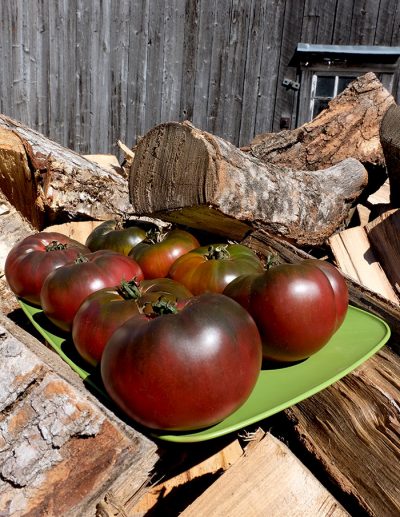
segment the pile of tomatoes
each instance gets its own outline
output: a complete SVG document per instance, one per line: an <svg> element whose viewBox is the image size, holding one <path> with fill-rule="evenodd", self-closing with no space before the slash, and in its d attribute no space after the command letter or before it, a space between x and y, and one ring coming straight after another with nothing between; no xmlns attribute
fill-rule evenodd
<svg viewBox="0 0 400 517"><path fill-rule="evenodd" d="M195 236L186 230L174 229L162 232L155 228L141 226L119 227L115 221L107 221L97 227L83 244L58 233L42 232L30 236L17 243L8 255L5 266L6 278L12 291L19 297L41 307L49 320L63 331L70 333L77 351L86 362L100 369L105 389L113 400L129 417L150 428L176 431L197 429L215 424L228 416L245 402L256 384L263 361L288 362L304 360L323 347L342 324L348 307L348 293L344 278L334 266L322 260L305 260L298 264L275 265L266 269L257 255L245 245L226 243L201 245Z"/></svg>

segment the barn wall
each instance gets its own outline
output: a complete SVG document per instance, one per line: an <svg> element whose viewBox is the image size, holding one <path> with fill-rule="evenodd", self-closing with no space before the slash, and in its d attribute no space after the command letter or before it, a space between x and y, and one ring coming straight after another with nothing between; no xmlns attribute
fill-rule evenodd
<svg viewBox="0 0 400 517"><path fill-rule="evenodd" d="M336 44L400 45L400 6L397 0L242 0L1 0L0 5L0 111L36 129L57 141L82 153L115 152L115 142L120 139L130 146L151 127L162 121L191 119L195 125L241 145L248 143L256 133L280 129L281 117L291 117L295 108L295 92L282 88L283 77L295 79L295 69L287 67L298 42Z"/></svg>

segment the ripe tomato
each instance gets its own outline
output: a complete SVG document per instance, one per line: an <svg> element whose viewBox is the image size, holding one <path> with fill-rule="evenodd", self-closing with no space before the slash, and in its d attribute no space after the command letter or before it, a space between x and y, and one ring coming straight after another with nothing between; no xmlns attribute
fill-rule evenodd
<svg viewBox="0 0 400 517"><path fill-rule="evenodd" d="M184 255L174 262L169 272L170 277L186 286L195 296L205 292L214 292L221 293L228 284L240 275L256 273L261 273L263 270L263 265L254 252L246 246L238 244L216 244L209 246L202 246Z"/></svg>
<svg viewBox="0 0 400 517"><path fill-rule="evenodd" d="M306 259L301 263L315 266L321 269L328 278L335 294L336 312L337 319L336 324L336 330L340 327L344 320L348 309L349 299L348 288L343 276L335 266L323 260L313 259Z"/></svg>
<svg viewBox="0 0 400 517"><path fill-rule="evenodd" d="M103 288L116 286L123 280L135 278L142 280L143 274L139 266L134 260L119 253L107 250L100 250L89 254L59 268L49 274L43 284L40 297L43 310L47 317L56 325L63 330L70 331L74 317L84 299L92 293Z"/></svg>
<svg viewBox="0 0 400 517"><path fill-rule="evenodd" d="M145 228L134 226L124 228L122 224L114 220L109 220L102 223L93 230L88 237L85 244L92 252L104 249L112 250L123 254L128 255L132 248L145 239L147 235Z"/></svg>
<svg viewBox="0 0 400 517"><path fill-rule="evenodd" d="M258 378L262 358L260 337L253 319L239 304L221 294L208 293L190 299L183 309L174 314L166 314L159 316L141 315L133 317L116 330L104 349L101 364L101 375L108 394L127 415L142 424L154 429L182 430L197 429L217 423L241 406L249 396Z"/></svg>
<svg viewBox="0 0 400 517"><path fill-rule="evenodd" d="M193 296L184 286L168 278L162 278L153 280L144 280L140 283L135 279L128 282L122 282L119 286L104 288L89 295L80 306L73 320L72 333L73 342L80 355L89 363L95 366L99 363L106 343L116 329L133 316L146 312L146 305L155 302L160 299L167 301L181 302Z"/></svg>
<svg viewBox="0 0 400 517"><path fill-rule="evenodd" d="M178 229L174 229L164 233L155 233L154 237L150 235L147 239L134 247L128 255L132 257L136 260L142 269L145 278L149 279L166 277L171 266L179 257L196 248L200 245L197 239L187 231Z"/></svg>
<svg viewBox="0 0 400 517"><path fill-rule="evenodd" d="M14 245L7 256L5 264L5 276L11 290L18 296L36 305L40 305L40 292L44 281L48 274L54 270L76 259L79 254L87 254L91 251L85 246L77 241L57 232L40 232L29 236Z"/></svg>
<svg viewBox="0 0 400 517"><path fill-rule="evenodd" d="M227 286L224 293L237 301L248 310L256 322L262 338L264 358L279 361L297 361L307 358L325 345L337 329L343 314L343 308L336 298L335 292L321 264L316 265L308 261L304 261L299 264L285 264L272 267L261 275L249 275L240 277Z"/></svg>

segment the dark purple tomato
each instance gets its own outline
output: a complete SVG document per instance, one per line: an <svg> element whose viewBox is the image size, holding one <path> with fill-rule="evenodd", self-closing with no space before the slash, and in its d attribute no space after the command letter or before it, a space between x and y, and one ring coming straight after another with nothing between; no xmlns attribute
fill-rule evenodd
<svg viewBox="0 0 400 517"><path fill-rule="evenodd" d="M237 277L245 274L260 273L264 270L261 262L253 251L246 246L238 244L214 244L210 246L203 246L193 250L176 260L170 269L169 276L187 287L195 295L207 292L211 292L222 293L225 287Z"/></svg>
<svg viewBox="0 0 400 517"><path fill-rule="evenodd" d="M190 299L184 307L175 314L164 314L159 316L141 315L132 317L114 332L104 350L101 363L101 375L108 394L127 415L141 424L154 429L179 430L192 430L212 425L224 419L246 401L255 386L260 371L262 356L260 336L253 319L238 303L221 294L208 293Z"/></svg>
<svg viewBox="0 0 400 517"><path fill-rule="evenodd" d="M336 329L338 329L342 324L347 313L349 301L349 297L347 285L343 276L335 266L323 260L313 259L307 259L301 263L315 266L322 270L329 280L333 289L335 295L336 309Z"/></svg>
<svg viewBox="0 0 400 517"><path fill-rule="evenodd" d="M200 246L198 240L191 234L185 230L176 229L163 233L154 233L155 237L150 236L144 241L135 246L128 255L136 260L142 269L145 279L149 279L167 277L171 266L179 257Z"/></svg>
<svg viewBox="0 0 400 517"><path fill-rule="evenodd" d="M94 292L107 287L113 287L119 284L124 280L135 278L139 281L143 279L143 274L139 266L134 260L119 253L107 250L100 250L89 254L59 268L49 274L44 283L41 292L41 305L46 316L56 325L63 330L68 331L72 330L72 322L79 307L86 297Z"/></svg>
<svg viewBox="0 0 400 517"><path fill-rule="evenodd" d="M87 254L91 251L85 246L77 241L57 232L40 232L33 235L28 236L16 244L10 251L6 259L5 266L5 273L6 279L13 293L31 303L38 305L40 304L40 292L44 281L49 273L69 262L73 261L81 254Z"/></svg>
<svg viewBox="0 0 400 517"><path fill-rule="evenodd" d="M94 366L100 362L105 345L115 330L131 317L146 312L147 306L159 300L180 303L193 296L183 285L168 278L150 280L122 282L119 286L105 288L95 292L86 298L79 308L73 320L72 333L73 341L78 352L86 361Z"/></svg>
<svg viewBox="0 0 400 517"><path fill-rule="evenodd" d="M337 311L334 291L327 276L318 266L303 263L297 264L285 264L272 267L262 274L239 277L226 287L224 293L240 303L247 309L254 319L259 329L263 344L263 352L264 358L276 361L289 362L303 360L316 352L326 344L337 329Z"/></svg>

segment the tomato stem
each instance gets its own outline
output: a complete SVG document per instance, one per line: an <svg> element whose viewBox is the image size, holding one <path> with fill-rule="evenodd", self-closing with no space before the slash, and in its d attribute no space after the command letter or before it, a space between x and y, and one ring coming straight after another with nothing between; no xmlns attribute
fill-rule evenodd
<svg viewBox="0 0 400 517"><path fill-rule="evenodd" d="M146 239L142 242L145 242L151 244L155 244L163 241L165 237L165 233L161 232L158 228L152 228L147 231Z"/></svg>
<svg viewBox="0 0 400 517"><path fill-rule="evenodd" d="M215 260L228 259L230 258L230 254L227 248L229 246L225 244L221 244L219 245L210 245L207 252L204 256L207 260Z"/></svg>
<svg viewBox="0 0 400 517"><path fill-rule="evenodd" d="M45 247L45 251L48 252L59 250L63 250L67 248L67 244L63 244L55 240L53 240Z"/></svg>
<svg viewBox="0 0 400 517"><path fill-rule="evenodd" d="M128 281L123 280L117 289L119 294L126 300L138 300L141 295L139 285L140 285L135 276L132 280Z"/></svg>
<svg viewBox="0 0 400 517"><path fill-rule="evenodd" d="M162 296L155 302L149 302L145 304L144 308L145 310L146 305L150 305L154 316L158 316L166 314L175 314L179 313L176 302L171 301Z"/></svg>
<svg viewBox="0 0 400 517"><path fill-rule="evenodd" d="M74 262L75 264L84 263L89 261L87 257L80 253L77 257Z"/></svg>

